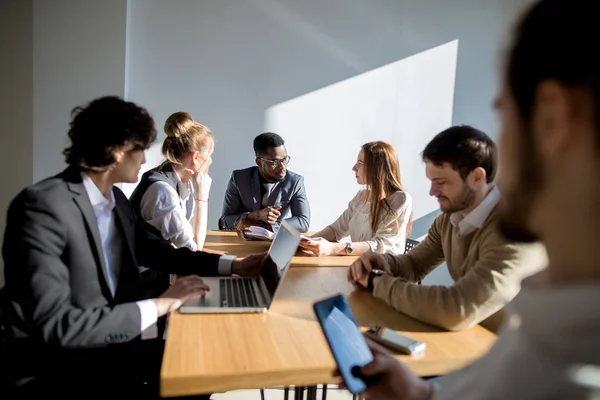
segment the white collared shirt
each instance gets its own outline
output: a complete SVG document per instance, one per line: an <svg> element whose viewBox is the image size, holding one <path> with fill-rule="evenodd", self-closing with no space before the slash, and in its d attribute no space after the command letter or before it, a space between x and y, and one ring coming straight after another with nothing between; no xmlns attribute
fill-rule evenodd
<svg viewBox="0 0 600 400"><path fill-rule="evenodd" d="M121 232L116 226L117 222L113 211L116 204L114 194L111 189L110 198L105 197L88 175L84 173L81 173L83 183L95 213L105 262L106 269L107 283L113 296L115 295L117 285L120 271L119 269L123 243ZM143 339L155 338L157 334L157 329L156 324L158 317L158 311L156 305L153 300L149 299L136 302L140 311L141 319L141 330Z"/></svg>
<svg viewBox="0 0 600 400"><path fill-rule="evenodd" d="M500 193L498 188L494 186L478 206L474 209L466 216L464 217L458 212L451 215L450 220L453 226L458 227L460 236L464 236L469 234L476 230L481 228L489 216L500 200Z"/></svg>
<svg viewBox="0 0 600 400"><path fill-rule="evenodd" d="M176 175L178 180L179 194L169 183L160 181L151 184L143 195L140 204L140 212L143 219L148 223L160 231L163 238L168 241L176 248L186 247L193 251L198 250L192 225L190 221L195 211L195 202L192 196L194 193L191 181L185 186L176 172ZM190 200L192 203L192 213L189 220L187 217L187 205Z"/></svg>

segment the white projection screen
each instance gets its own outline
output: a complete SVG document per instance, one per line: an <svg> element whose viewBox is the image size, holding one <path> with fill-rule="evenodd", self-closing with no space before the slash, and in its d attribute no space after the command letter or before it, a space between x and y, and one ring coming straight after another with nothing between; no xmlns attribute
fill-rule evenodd
<svg viewBox="0 0 600 400"><path fill-rule="evenodd" d="M458 39L417 54L273 106L266 110L265 130L278 133L284 138L291 160L289 169L303 175L312 212L310 231L319 230L334 221L345 209L349 201L361 188L356 182L351 170L362 144L373 140L384 140L392 144L399 156L403 183L414 200L414 221L438 209L437 201L429 196L429 185L421 158L421 152L432 137L452 124L453 104L458 47Z"/></svg>

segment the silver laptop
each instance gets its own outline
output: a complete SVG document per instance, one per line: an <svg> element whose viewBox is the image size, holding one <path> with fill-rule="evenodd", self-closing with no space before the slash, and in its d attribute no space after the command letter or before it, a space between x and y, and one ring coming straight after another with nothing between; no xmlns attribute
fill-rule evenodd
<svg viewBox="0 0 600 400"><path fill-rule="evenodd" d="M271 305L287 271L290 263L297 250L302 235L287 223L283 221L268 251L268 255L258 277L232 277L202 278L211 290L203 297L191 299L182 305L179 311L183 313L253 313L266 312Z"/></svg>

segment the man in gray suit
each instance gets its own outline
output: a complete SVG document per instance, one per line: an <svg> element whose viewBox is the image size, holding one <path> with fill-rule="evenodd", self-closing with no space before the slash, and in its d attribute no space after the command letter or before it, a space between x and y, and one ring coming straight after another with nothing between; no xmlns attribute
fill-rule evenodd
<svg viewBox="0 0 600 400"><path fill-rule="evenodd" d="M8 211L3 250L6 283L0 300L2 318L10 337L1 361L12 367L0 377L16 392L12 398L49 396L54 388L62 398L83 397L89 392L106 397L117 394L133 395L137 398L158 397L158 381L164 342L157 325L189 298L201 295L209 289L196 274L206 276L235 274L257 275L265 255L250 256L238 261L233 257L173 248L168 242L153 234L137 216L123 192L113 185L123 182L136 182L141 165L145 162L144 152L156 138L153 118L143 108L115 97L103 97L82 108L76 108L69 132L71 146L64 151L69 167L61 173L26 188L12 201ZM139 264L174 274L192 275L177 281L163 293L150 293L140 277Z"/></svg>
<svg viewBox="0 0 600 400"><path fill-rule="evenodd" d="M282 138L277 134L268 132L258 135L254 140L254 148L257 166L233 171L225 195L222 215L220 221L220 228L231 229L243 229L253 225L263 226L268 228L284 219L301 232L308 232L310 220L310 210L302 176L287 170L287 165L290 160Z"/></svg>

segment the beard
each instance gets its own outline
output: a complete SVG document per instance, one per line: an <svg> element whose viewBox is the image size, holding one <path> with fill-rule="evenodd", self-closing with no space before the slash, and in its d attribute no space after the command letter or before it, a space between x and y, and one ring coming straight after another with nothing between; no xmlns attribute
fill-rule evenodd
<svg viewBox="0 0 600 400"><path fill-rule="evenodd" d="M452 214L466 209L472 206L475 200L475 191L469 187L466 183L463 183L463 189L459 198L450 202L452 203L447 207L440 207L442 212L448 214Z"/></svg>
<svg viewBox="0 0 600 400"><path fill-rule="evenodd" d="M533 134L528 129L523 129L519 136L522 140L518 147L518 162L516 183L512 188L501 194L499 213L500 222L499 223L500 232L507 240L524 243L530 243L537 242L540 238L528 225L531 215L535 197L543 188L541 164L539 160L539 156L536 151ZM528 148L531 152L527 153Z"/></svg>

